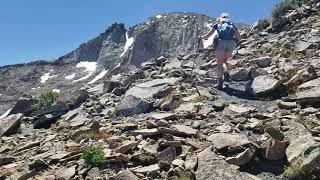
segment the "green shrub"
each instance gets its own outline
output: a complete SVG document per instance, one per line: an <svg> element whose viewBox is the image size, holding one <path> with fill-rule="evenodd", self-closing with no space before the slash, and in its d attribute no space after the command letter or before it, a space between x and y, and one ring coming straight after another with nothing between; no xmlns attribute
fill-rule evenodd
<svg viewBox="0 0 320 180"><path fill-rule="evenodd" d="M288 10L292 9L296 6L301 6L309 1L310 0L284 0L284 1L276 5L275 9L273 10L272 15L273 19L278 18L280 16L285 14Z"/></svg>
<svg viewBox="0 0 320 180"><path fill-rule="evenodd" d="M94 167L98 167L102 165L104 163L105 159L105 154L103 150L101 148L93 146L90 146L85 148L82 153L82 157L87 165Z"/></svg>
<svg viewBox="0 0 320 180"><path fill-rule="evenodd" d="M52 91L52 90L49 90L42 92L36 105L35 103L33 106L34 111L35 110L39 110L43 108L47 107L53 104L57 99L59 94L55 92Z"/></svg>

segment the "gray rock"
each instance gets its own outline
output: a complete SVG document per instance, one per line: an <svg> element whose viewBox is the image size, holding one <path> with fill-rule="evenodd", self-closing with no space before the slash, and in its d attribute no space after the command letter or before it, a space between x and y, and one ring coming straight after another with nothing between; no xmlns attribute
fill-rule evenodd
<svg viewBox="0 0 320 180"><path fill-rule="evenodd" d="M120 87L121 85L120 83L116 81L108 80L109 81L104 81L103 86L103 92L105 93L109 93L113 91L115 89Z"/></svg>
<svg viewBox="0 0 320 180"><path fill-rule="evenodd" d="M299 158L303 157L304 153L312 149L315 149L320 147L320 143L314 140L314 138L310 135L304 135L306 136L302 136L290 142L290 143L287 149L286 148L286 153L288 161L291 163L298 159Z"/></svg>
<svg viewBox="0 0 320 180"><path fill-rule="evenodd" d="M0 137L2 137L4 135L8 136L15 133L19 129L21 121L21 119L23 115L21 114L14 114L2 119L0 119Z"/></svg>
<svg viewBox="0 0 320 180"><path fill-rule="evenodd" d="M140 173L145 175L148 174L152 174L160 170L159 166L157 165L159 164L154 164L152 165L143 167L135 169L132 170L132 172L136 173Z"/></svg>
<svg viewBox="0 0 320 180"><path fill-rule="evenodd" d="M273 92L280 86L281 82L278 80L269 75L263 75L265 76L260 76L255 78L251 85L251 91L252 95L257 96L265 96L268 94Z"/></svg>
<svg viewBox="0 0 320 180"><path fill-rule="evenodd" d="M185 136L192 137L197 136L198 130L196 130L188 126L182 125L172 125L173 129L177 132L174 134L179 134Z"/></svg>
<svg viewBox="0 0 320 180"><path fill-rule="evenodd" d="M229 157L225 160L230 164L232 164L237 166L241 166L246 164L249 163L253 156L255 152L255 150L251 148L247 148L244 152L239 153L237 156L233 157Z"/></svg>
<svg viewBox="0 0 320 180"><path fill-rule="evenodd" d="M301 104L306 104L310 105L315 104L319 102L320 102L320 88L318 87L314 87L314 88L296 93L296 100Z"/></svg>
<svg viewBox="0 0 320 180"><path fill-rule="evenodd" d="M159 134L161 133L157 130L159 129L139 129L141 130L137 130L132 132L134 136L135 135L142 135L144 137L154 136Z"/></svg>
<svg viewBox="0 0 320 180"><path fill-rule="evenodd" d="M135 85L135 86L130 89L126 92L125 96L129 96L129 95L137 97L146 100L159 97L159 98L163 97L169 93L170 91L170 86L175 85L179 80L180 82L180 78L167 78L163 79L157 79L147 82Z"/></svg>
<svg viewBox="0 0 320 180"><path fill-rule="evenodd" d="M280 160L284 158L286 153L287 143L283 141L280 141L275 139L271 139L261 144L262 152L263 157L267 159L268 160Z"/></svg>
<svg viewBox="0 0 320 180"><path fill-rule="evenodd" d="M223 149L229 147L238 147L247 145L251 143L245 136L238 134L237 134L217 133L215 134L213 134L208 137L207 140L212 142L214 147L217 149Z"/></svg>
<svg viewBox="0 0 320 180"><path fill-rule="evenodd" d="M10 156L0 155L0 166L7 165L5 164L9 164L17 159L15 158L17 157Z"/></svg>
<svg viewBox="0 0 320 180"><path fill-rule="evenodd" d="M198 165L198 158L197 156L193 156L189 158L184 162L184 165L186 169L195 170Z"/></svg>
<svg viewBox="0 0 320 180"><path fill-rule="evenodd" d="M195 171L196 179L199 180L206 180L214 178L217 179L228 179L247 180L252 180L254 179L247 175L246 174L234 169L227 163L213 152L212 153L211 147L210 147L198 154L198 167L196 173Z"/></svg>
<svg viewBox="0 0 320 180"><path fill-rule="evenodd" d="M158 152L158 157L160 161L165 162L171 164L176 158L177 157L176 150L174 147L168 147L168 148L164 150L159 153Z"/></svg>
<svg viewBox="0 0 320 180"><path fill-rule="evenodd" d="M151 108L152 107L150 103L144 100L134 96L130 95L128 95L122 100L120 104L116 106L116 112L115 110L116 115L121 116L129 116L137 114L145 113L150 112Z"/></svg>
<svg viewBox="0 0 320 180"><path fill-rule="evenodd" d="M91 168L87 174L86 178L84 179L89 180L98 180L102 179L100 180L104 179L101 177L103 177L102 173L101 173L99 168L95 167Z"/></svg>
<svg viewBox="0 0 320 180"><path fill-rule="evenodd" d="M248 79L248 72L247 70L243 68L238 68L240 69L233 69L229 71L230 77L232 80L237 81L244 81Z"/></svg>
<svg viewBox="0 0 320 180"><path fill-rule="evenodd" d="M70 179L75 175L76 171L76 166L73 166L69 168L63 168L58 171L57 171L56 175L56 179L59 180L66 180Z"/></svg>
<svg viewBox="0 0 320 180"><path fill-rule="evenodd" d="M21 113L23 114L30 113L32 110L32 106L35 102L35 100L27 97L20 97L10 112L9 116L11 114L17 114Z"/></svg>
<svg viewBox="0 0 320 180"><path fill-rule="evenodd" d="M263 68L269 67L270 66L272 62L272 58L268 56L264 57L260 57L255 59L250 60L256 63L258 67Z"/></svg>
<svg viewBox="0 0 320 180"><path fill-rule="evenodd" d="M167 63L163 69L167 71L174 70L172 69L177 69L181 68L182 63L181 62L180 60L176 59L172 60L171 62Z"/></svg>
<svg viewBox="0 0 320 180"><path fill-rule="evenodd" d="M297 41L295 45L297 50L297 51L301 52L306 50L307 49L311 47L312 43L310 42L304 41L298 40L300 41Z"/></svg>
<svg viewBox="0 0 320 180"><path fill-rule="evenodd" d="M116 175L112 177L111 176L109 180L140 180L140 178L139 178L135 175L129 170L125 170L127 171L121 171Z"/></svg>
<svg viewBox="0 0 320 180"><path fill-rule="evenodd" d="M119 147L115 150L117 153L127 154L128 152L129 151L134 148L140 143L136 141L128 141L126 142L125 142Z"/></svg>
<svg viewBox="0 0 320 180"><path fill-rule="evenodd" d="M67 93L63 93L59 94L57 102L58 101L65 103L71 110L78 107L83 103L89 98L89 92L85 90L75 90Z"/></svg>
<svg viewBox="0 0 320 180"><path fill-rule="evenodd" d="M320 78L319 78L312 80L304 83L299 86L298 89L301 91L312 89L317 87L320 88Z"/></svg>

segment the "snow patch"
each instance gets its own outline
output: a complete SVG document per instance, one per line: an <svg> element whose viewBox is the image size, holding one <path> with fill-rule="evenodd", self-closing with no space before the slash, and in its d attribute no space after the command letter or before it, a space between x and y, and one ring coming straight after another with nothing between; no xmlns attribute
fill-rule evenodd
<svg viewBox="0 0 320 180"><path fill-rule="evenodd" d="M88 75L85 76L79 79L73 81L73 82L77 82L82 81L89 78L96 70L97 64L96 62L92 62L84 61L85 62L81 62L76 65L77 68L81 68L82 67L86 68L84 72L88 72Z"/></svg>
<svg viewBox="0 0 320 180"><path fill-rule="evenodd" d="M216 31L215 33L206 40L203 40L204 49L208 48L209 46L213 44L214 37L218 35Z"/></svg>
<svg viewBox="0 0 320 180"><path fill-rule="evenodd" d="M117 66L114 67L114 69L116 69L120 67L121 65L121 63L118 63Z"/></svg>
<svg viewBox="0 0 320 180"><path fill-rule="evenodd" d="M61 90L57 89L53 89L52 92L54 92L60 94Z"/></svg>
<svg viewBox="0 0 320 180"><path fill-rule="evenodd" d="M128 35L128 33L126 33L126 41L124 49L124 52L119 56L122 57L123 57L128 50L133 44L134 42L134 38L133 37L129 38Z"/></svg>
<svg viewBox="0 0 320 180"><path fill-rule="evenodd" d="M40 81L43 85L48 79L53 78L58 76L56 75L50 76L50 73L48 73L44 74L43 77L42 75L40 79L41 79Z"/></svg>
<svg viewBox="0 0 320 180"><path fill-rule="evenodd" d="M55 70L51 69L50 72L53 72Z"/></svg>
<svg viewBox="0 0 320 180"><path fill-rule="evenodd" d="M93 80L88 83L88 84L92 84L101 79L107 74L108 70L104 70L100 72L101 73L97 75Z"/></svg>
<svg viewBox="0 0 320 180"><path fill-rule="evenodd" d="M1 97L3 94L0 94Z"/></svg>
<svg viewBox="0 0 320 180"><path fill-rule="evenodd" d="M12 109L13 108L10 109L4 113L4 114L0 116L0 119L6 118L10 113Z"/></svg>
<svg viewBox="0 0 320 180"><path fill-rule="evenodd" d="M71 80L75 78L75 73L72 74L64 77L66 78L64 79Z"/></svg>
<svg viewBox="0 0 320 180"><path fill-rule="evenodd" d="M96 70L97 64L96 62L92 62L84 61L85 62L81 62L76 65L77 68L80 68L83 67L87 69L83 72L94 72Z"/></svg>
<svg viewBox="0 0 320 180"><path fill-rule="evenodd" d="M156 18L159 19L163 17L162 15L157 15Z"/></svg>

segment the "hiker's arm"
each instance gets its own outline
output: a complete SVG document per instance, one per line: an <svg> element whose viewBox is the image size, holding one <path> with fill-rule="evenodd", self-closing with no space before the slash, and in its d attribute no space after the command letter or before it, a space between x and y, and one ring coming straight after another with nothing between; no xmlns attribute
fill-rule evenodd
<svg viewBox="0 0 320 180"><path fill-rule="evenodd" d="M238 30L238 28L236 28L236 30L235 37L237 42L240 42L241 40L241 36Z"/></svg>
<svg viewBox="0 0 320 180"><path fill-rule="evenodd" d="M200 37L203 39L207 39L212 35L214 35L212 34L216 31L215 28L212 28L208 33Z"/></svg>

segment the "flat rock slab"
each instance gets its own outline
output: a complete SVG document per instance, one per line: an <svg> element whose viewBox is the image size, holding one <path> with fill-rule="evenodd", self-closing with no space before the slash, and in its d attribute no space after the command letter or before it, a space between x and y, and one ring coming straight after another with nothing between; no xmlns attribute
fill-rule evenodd
<svg viewBox="0 0 320 180"><path fill-rule="evenodd" d="M137 173L146 174L153 173L159 170L160 169L158 164L154 164L154 165L147 166L139 168L132 170L132 172Z"/></svg>
<svg viewBox="0 0 320 180"><path fill-rule="evenodd" d="M133 135L141 135L145 137L152 136L154 136L159 134L161 133L157 130L159 129L154 128L152 129L145 129L137 130L132 132Z"/></svg>
<svg viewBox="0 0 320 180"><path fill-rule="evenodd" d="M196 179L199 180L219 179L224 180L222 179L239 180L253 180L253 178L252 178L246 174L234 169L227 163L213 152L211 151L212 147L210 147L198 154L198 167L196 173L195 171Z"/></svg>
<svg viewBox="0 0 320 180"><path fill-rule="evenodd" d="M243 146L247 145L251 143L248 139L248 138L242 135L238 134L219 133L218 133L214 134L213 134L208 137L207 140L212 142L214 147L217 149L221 149L229 147L236 147Z"/></svg>
<svg viewBox="0 0 320 180"><path fill-rule="evenodd" d="M173 125L171 126L175 129L173 130L176 130L178 134L181 134L187 136L197 136L198 131L188 126L182 125Z"/></svg>
<svg viewBox="0 0 320 180"><path fill-rule="evenodd" d="M112 177L110 177L110 180L140 180L140 178L139 178L135 175L129 170L125 170L127 171L122 171L120 172L116 175Z"/></svg>
<svg viewBox="0 0 320 180"><path fill-rule="evenodd" d="M164 79L157 79L147 82L135 85L135 86L130 89L126 92L125 96L130 96L128 95L134 96L139 98L148 100L153 98L157 96L160 96L163 91L166 91L170 85L174 85L179 81L182 79L178 78L166 78Z"/></svg>
<svg viewBox="0 0 320 180"><path fill-rule="evenodd" d="M163 119L166 120L170 120L175 118L176 117L174 113L154 113L156 114L152 114L151 117L154 119L159 120Z"/></svg>
<svg viewBox="0 0 320 180"><path fill-rule="evenodd" d="M304 83L302 84L298 87L300 91L305 90L311 89L316 87L320 88L320 78L318 78Z"/></svg>
<svg viewBox="0 0 320 180"><path fill-rule="evenodd" d="M75 175L76 171L76 166L73 166L69 168L64 168L60 170L56 173L56 179L66 180L70 179Z"/></svg>
<svg viewBox="0 0 320 180"><path fill-rule="evenodd" d="M0 119L0 136L1 138L4 134L5 135L7 136L12 134L19 128L21 121L22 114L14 114L2 119Z"/></svg>
<svg viewBox="0 0 320 180"><path fill-rule="evenodd" d="M304 104L312 104L320 102L320 89L319 87L315 87L305 91L299 92L296 94L296 99L297 99L299 103Z"/></svg>
<svg viewBox="0 0 320 180"><path fill-rule="evenodd" d="M287 158L290 163L292 162L299 157L303 156L304 153L308 150L314 149L315 148L320 147L320 143L315 141L313 137L310 135L304 135L306 136L302 136L296 139L291 142L286 150L286 152Z"/></svg>

